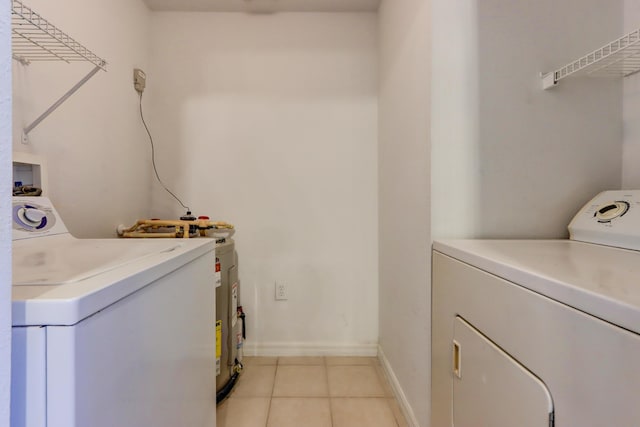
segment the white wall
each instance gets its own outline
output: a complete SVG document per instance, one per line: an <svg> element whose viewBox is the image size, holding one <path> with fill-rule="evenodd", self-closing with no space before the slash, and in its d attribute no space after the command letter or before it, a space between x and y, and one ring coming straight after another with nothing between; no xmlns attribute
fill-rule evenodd
<svg viewBox="0 0 640 427"><path fill-rule="evenodd" d="M80 237L115 237L115 227L121 223L131 224L140 218L149 216L150 180L149 144L139 119L137 94L132 86L132 71L134 66L147 67L149 54L149 13L142 1L118 0L64 0L55 2L32 0L27 4L45 18L76 39L108 62L107 71L97 74L57 110L30 133L30 145L22 145L19 140L22 128L30 123L93 68L90 63L33 63L26 68L14 61L14 122L13 150L32 152L45 157L48 162L49 182L49 194L71 232Z"/></svg>
<svg viewBox="0 0 640 427"><path fill-rule="evenodd" d="M434 0L435 19L434 29L433 120L433 237L549 238L566 236L566 226L577 210L600 190L619 188L621 165L621 84L620 80L576 79L563 81L552 90L542 91L538 72L552 70L618 37L622 23L621 1L610 1L605 5L599 0L545 0L534 2L526 0L498 0L454 2Z"/></svg>
<svg viewBox="0 0 640 427"><path fill-rule="evenodd" d="M623 108L624 112L623 123L623 158L622 181L622 188L627 189L640 189L640 168L638 167L640 160L640 74L635 74L624 79L624 85ZM620 36L629 32L636 30L640 25L640 3L636 0L624 0L624 30L620 30Z"/></svg>
<svg viewBox="0 0 640 427"><path fill-rule="evenodd" d="M10 404L10 378L11 334L11 248L11 195L10 190L11 174L11 113L10 22L10 1L1 0L0 5L0 426L9 426Z"/></svg>
<svg viewBox="0 0 640 427"><path fill-rule="evenodd" d="M379 261L380 281L379 340L382 353L402 394L400 399L410 423L427 427L429 418L430 326L430 112L430 3L422 0L384 0L379 11L380 44L379 123L379 224L380 242Z"/></svg>
<svg viewBox="0 0 640 427"><path fill-rule="evenodd" d="M478 227L478 218L474 213L479 211L480 187L478 101L479 92L478 53L478 11L476 1L460 1L432 0L432 78L431 115L432 159L431 163L432 185L432 232L434 236L461 237L473 237Z"/></svg>
<svg viewBox="0 0 640 427"><path fill-rule="evenodd" d="M195 213L236 224L236 242L239 255L242 303L248 313L248 352L260 354L375 353L378 335L377 320L377 136L376 15L372 13L281 13L263 16L234 13L184 13L162 12L153 14L152 66L148 75L148 85L153 88L153 109L149 121L157 143L158 167L163 179ZM154 216L177 216L183 212L178 204L155 185ZM274 302L274 284L280 280L288 287L289 301Z"/></svg>

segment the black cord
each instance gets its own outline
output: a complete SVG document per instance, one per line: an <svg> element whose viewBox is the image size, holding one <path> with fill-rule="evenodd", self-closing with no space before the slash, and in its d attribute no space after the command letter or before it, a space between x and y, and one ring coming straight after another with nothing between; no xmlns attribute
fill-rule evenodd
<svg viewBox="0 0 640 427"><path fill-rule="evenodd" d="M152 135L147 125L143 115L142 102L142 92L139 92L139 106L141 119L144 126L149 137L151 148L151 158L153 167L157 180L166 191L176 200L180 203L180 205L188 211L188 214L190 214L190 208L183 203L172 191L170 191L160 178L156 167L155 158L155 151L153 139Z"/></svg>

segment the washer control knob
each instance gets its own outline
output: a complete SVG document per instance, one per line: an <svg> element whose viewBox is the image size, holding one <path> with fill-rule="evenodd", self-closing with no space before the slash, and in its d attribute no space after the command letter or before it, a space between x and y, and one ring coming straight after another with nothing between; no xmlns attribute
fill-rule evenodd
<svg viewBox="0 0 640 427"><path fill-rule="evenodd" d="M598 208L594 215L598 222L609 222L613 219L617 218L624 215L628 211L630 206L628 202L624 201L616 201L612 202L606 203L598 207Z"/></svg>
<svg viewBox="0 0 640 427"><path fill-rule="evenodd" d="M40 224L46 216L46 212L38 209L32 208L28 208L24 207L26 208L21 209L20 215L23 220L27 223L36 224Z"/></svg>

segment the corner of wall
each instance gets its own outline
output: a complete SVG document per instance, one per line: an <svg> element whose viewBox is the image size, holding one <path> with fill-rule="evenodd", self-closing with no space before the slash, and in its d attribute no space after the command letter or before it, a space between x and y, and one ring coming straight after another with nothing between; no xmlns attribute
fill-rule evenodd
<svg viewBox="0 0 640 427"><path fill-rule="evenodd" d="M9 425L10 420L11 336L11 288L12 284L11 273L11 228L10 223L11 195L10 191L11 185L11 107L12 103L11 86L11 79L10 12L9 1L0 1L0 26L0 425Z"/></svg>
<svg viewBox="0 0 640 427"><path fill-rule="evenodd" d="M381 346L378 346L378 358L387 379L392 388L394 395L400 406L400 408L406 420L410 427L420 427L416 417L398 380L394 372L392 367L387 359Z"/></svg>
<svg viewBox="0 0 640 427"><path fill-rule="evenodd" d="M430 40L432 35L431 2L420 0L383 0L379 10L379 101L378 131L379 215L379 301L379 344L390 379L412 422L416 427L428 425L430 414L430 265L432 200L431 187L431 84L432 56Z"/></svg>

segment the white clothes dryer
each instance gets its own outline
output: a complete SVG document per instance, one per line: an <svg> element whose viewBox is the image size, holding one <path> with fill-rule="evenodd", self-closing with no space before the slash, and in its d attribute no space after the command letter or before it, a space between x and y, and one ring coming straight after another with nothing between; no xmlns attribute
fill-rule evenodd
<svg viewBox="0 0 640 427"><path fill-rule="evenodd" d="M11 427L68 427L215 426L215 266L214 243L210 240L154 240L76 239L69 233L50 201L45 198L16 197L13 201L13 242Z"/></svg>
<svg viewBox="0 0 640 427"><path fill-rule="evenodd" d="M463 240L435 241L433 247L432 333L432 426L481 427L545 426L590 427L616 426L631 427L640 426L640 365L640 252L626 248L640 249L640 191L617 191L601 193L580 211L569 226L571 240Z"/></svg>

